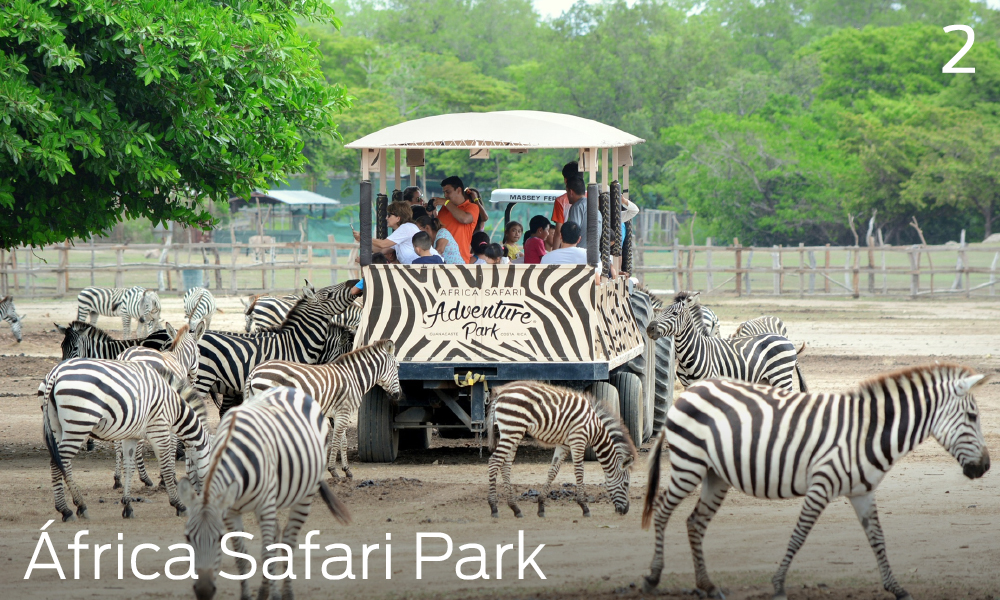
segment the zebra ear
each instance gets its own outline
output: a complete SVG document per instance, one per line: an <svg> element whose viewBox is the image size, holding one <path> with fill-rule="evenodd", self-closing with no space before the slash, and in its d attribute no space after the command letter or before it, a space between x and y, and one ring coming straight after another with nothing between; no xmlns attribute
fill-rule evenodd
<svg viewBox="0 0 1000 600"><path fill-rule="evenodd" d="M956 381L956 391L959 396L965 396L976 386L983 382L986 377L984 374L978 374L963 378Z"/></svg>
<svg viewBox="0 0 1000 600"><path fill-rule="evenodd" d="M189 507L196 506L198 503L197 492L194 485L189 478L185 477L177 480L177 490L183 503Z"/></svg>
<svg viewBox="0 0 1000 600"><path fill-rule="evenodd" d="M379 349L386 352L390 354L394 354L395 349L393 340L385 339L377 341L377 344Z"/></svg>
<svg viewBox="0 0 1000 600"><path fill-rule="evenodd" d="M170 339L172 340L177 336L177 332L173 326L169 322L165 322L164 326Z"/></svg>
<svg viewBox="0 0 1000 600"><path fill-rule="evenodd" d="M249 307L251 305L250 304L249 300L241 296L240 300L245 309Z"/></svg>
<svg viewBox="0 0 1000 600"><path fill-rule="evenodd" d="M238 483L234 481L228 486L224 495L223 496L223 500L222 507L226 508L231 507L234 505L238 497L239 491Z"/></svg>
<svg viewBox="0 0 1000 600"><path fill-rule="evenodd" d="M206 321L202 320L195 329L193 333L193 336L196 342L200 341L206 331L207 327Z"/></svg>
<svg viewBox="0 0 1000 600"><path fill-rule="evenodd" d="M302 297L305 299L311 300L315 298L316 295L315 290L312 286L308 286L303 288L302 293Z"/></svg>
<svg viewBox="0 0 1000 600"><path fill-rule="evenodd" d="M56 328L59 333L64 334L67 332L67 328L59 325L60 324L55 323L54 324Z"/></svg>

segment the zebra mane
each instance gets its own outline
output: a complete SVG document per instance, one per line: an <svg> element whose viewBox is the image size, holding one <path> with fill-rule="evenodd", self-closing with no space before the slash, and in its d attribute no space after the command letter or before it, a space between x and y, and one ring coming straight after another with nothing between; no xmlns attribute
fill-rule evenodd
<svg viewBox="0 0 1000 600"><path fill-rule="evenodd" d="M671 303L664 298L654 293L644 284L637 284L635 287L636 290L649 296L654 312L657 312Z"/></svg>
<svg viewBox="0 0 1000 600"><path fill-rule="evenodd" d="M12 300L12 296L11 295L7 295L0 298L0 304L4 304Z"/></svg>
<svg viewBox="0 0 1000 600"><path fill-rule="evenodd" d="M695 302L692 308L691 314L693 325L697 331L707 336L711 333L705 328L702 309L702 307L699 300L695 294L685 291L681 291L676 294L673 299L673 304L681 303L689 299L694 298Z"/></svg>
<svg viewBox="0 0 1000 600"><path fill-rule="evenodd" d="M391 355L394 350L394 343L390 340L378 340L376 342L342 354L334 360L332 364L338 364L346 361L349 356L353 357L369 353L376 353L381 351L385 351L385 347L387 343L393 347L387 352ZM350 328L334 324L330 326L336 326L350 333Z"/></svg>
<svg viewBox="0 0 1000 600"><path fill-rule="evenodd" d="M948 379L968 377L975 374L971 368L951 363L939 363L941 364L924 365L905 368L887 373L881 374L861 382L859 386L859 392L873 394L884 388L884 384L888 381L912 380L918 377L922 380L925 375L936 376L944 376Z"/></svg>
<svg viewBox="0 0 1000 600"><path fill-rule="evenodd" d="M300 298L295 301L285 318L281 323L272 327L259 329L257 333L264 333L262 332L275 333L280 332L291 318L303 309L307 299L305 298Z"/></svg>
<svg viewBox="0 0 1000 600"><path fill-rule="evenodd" d="M250 296L249 301L245 309L244 314L249 315L254 308L257 302L264 294L256 294Z"/></svg>
<svg viewBox="0 0 1000 600"><path fill-rule="evenodd" d="M110 340L117 340L113 336L99 327L83 321L72 321L69 325L67 329L71 329L80 334L89 335L101 341Z"/></svg>
<svg viewBox="0 0 1000 600"><path fill-rule="evenodd" d="M190 328L188 324L185 324L178 328L169 348L168 351L174 351L179 344L181 340L183 335L188 332Z"/></svg>
<svg viewBox="0 0 1000 600"><path fill-rule="evenodd" d="M615 414L602 405L598 404L592 404L596 413L617 448L623 449L636 461L638 457L638 453L635 446L628 433L626 428L619 415Z"/></svg>

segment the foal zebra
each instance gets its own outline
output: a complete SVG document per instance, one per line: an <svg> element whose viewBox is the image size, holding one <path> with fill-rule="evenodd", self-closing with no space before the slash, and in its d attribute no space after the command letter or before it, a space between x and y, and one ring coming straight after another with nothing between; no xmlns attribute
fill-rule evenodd
<svg viewBox="0 0 1000 600"><path fill-rule="evenodd" d="M201 322L206 322L206 328L210 328L212 318L217 310L216 302L212 294L206 289L202 287L196 287L188 290L183 298L184 316L192 330Z"/></svg>
<svg viewBox="0 0 1000 600"><path fill-rule="evenodd" d="M60 363L47 375L42 401L44 438L49 451L56 510L63 514L63 522L75 518L66 502L63 481L69 488L79 516L87 518L87 508L83 497L73 478L71 461L90 435L103 440L124 441L125 464L122 517L132 518L130 487L137 441L146 436L151 442L161 467L171 504L180 516L186 510L177 494L174 469L174 449L170 442L172 432L182 441L193 447L200 481L204 481L207 474L210 443L207 430L189 404L200 399L186 380L167 370L145 364L91 359L73 359Z"/></svg>
<svg viewBox="0 0 1000 600"><path fill-rule="evenodd" d="M86 287L78 294L78 321L88 321L92 324L96 323L99 316L119 316L122 321L123 338L131 338L131 321L134 317L139 323L137 336L143 328L147 335L158 329L160 313L160 303L156 292L137 286L129 288L110 288Z"/></svg>
<svg viewBox="0 0 1000 600"><path fill-rule="evenodd" d="M646 330L652 340L669 335L674 336L678 380L686 387L699 380L722 376L731 377L753 383L766 381L772 385L792 390L793 379L792 374L796 366L796 351L792 343L782 336L771 334L728 340L708 336L695 317L698 293L681 292L677 294L672 305L663 309ZM800 377L800 385L804 387L804 382Z"/></svg>
<svg viewBox="0 0 1000 600"><path fill-rule="evenodd" d="M776 334L788 339L787 329L781 319L773 316L762 316L745 321L738 325L734 333L730 336L729 340L734 340L741 337L750 337L767 334ZM798 361L796 361L795 368L796 375L798 376L800 385L800 391L804 392L808 391L807 387L804 381ZM796 353L801 354L805 348L805 342Z"/></svg>
<svg viewBox="0 0 1000 600"><path fill-rule="evenodd" d="M244 391L245 396L253 396L273 387L288 386L302 390L321 404L324 413L334 421L334 428L329 444L328 470L334 479L340 478L336 472L336 461L339 453L345 477L353 478L347 459L346 431L351 418L357 411L364 395L375 385L382 387L392 397L399 398L402 394L398 376L398 362L394 354L394 343L390 340L381 340L340 356L333 363L312 365L281 361L267 361L254 368L248 377L247 387Z"/></svg>
<svg viewBox="0 0 1000 600"><path fill-rule="evenodd" d="M22 339L22 325L23 315L18 315L13 301L13 297L8 295L0 298L0 321L6 321L10 323L12 333L15 337L17 343L21 343Z"/></svg>
<svg viewBox="0 0 1000 600"><path fill-rule="evenodd" d="M688 520L688 535L695 564L697 587L715 598L722 594L708 577L702 550L702 539L708 524L732 486L755 497L771 499L805 497L804 504L783 561L773 578L776 599L785 599L785 577L791 562L825 507L839 496L848 496L875 554L885 589L900 599L910 598L891 573L875 504L875 490L892 465L931 435L957 460L968 478L980 478L991 466L978 417L979 409L970 391L985 378L957 365L930 365L888 373L863 382L857 390L846 393L806 394L729 380L708 380L688 388L669 409L667 425L657 440L650 462L650 472L642 523L644 528L655 522L656 543L650 573L643 584L647 593L657 586L664 563L663 550L665 527L675 507L701 483L701 498ZM670 446L670 481L666 491L658 493L663 438Z"/></svg>
<svg viewBox="0 0 1000 600"><path fill-rule="evenodd" d="M214 580L222 565L221 542L224 533L243 531L242 513L253 511L261 528L263 564L275 554L272 544L277 541L277 509L291 508L280 542L295 547L297 535L309 514L314 494L318 491L337 520L345 524L351 520L346 507L338 501L323 479L329 428L320 405L302 391L281 387L272 389L227 413L219 424L217 441L211 454L210 467L201 494L185 478L180 481L180 493L189 510L184 534L195 551L194 565L197 575L194 590L199 600L210 600L216 591ZM263 578L258 598L266 598L274 591L272 580ZM251 598L248 577L241 580L241 598ZM291 578L285 578L282 597L292 598ZM236 559L239 574L247 574L249 561ZM237 552L245 552L243 538L235 537L232 541Z"/></svg>
<svg viewBox="0 0 1000 600"><path fill-rule="evenodd" d="M115 359L124 351L130 347L139 346L160 350L171 343L171 339L166 330L159 330L144 338L121 340L114 338L106 332L98 327L82 321L73 321L66 327L55 324L58 331L65 336L61 343L62 355L62 360L67 360L71 358L84 358Z"/></svg>
<svg viewBox="0 0 1000 600"><path fill-rule="evenodd" d="M625 515L629 509L629 494L630 469L637 456L635 447L620 417L595 404L591 395L534 381L522 381L494 388L487 421L489 446L493 449L488 468L489 484L488 501L494 518L498 518L497 474L502 471L508 505L519 519L523 516L517 503L510 477L511 468L518 445L526 433L546 447L556 447L545 486L538 498L538 517L545 517L544 501L567 453L575 466L577 501L586 517L591 516L584 491L584 455L586 447L591 446L605 474L605 486L618 514Z"/></svg>

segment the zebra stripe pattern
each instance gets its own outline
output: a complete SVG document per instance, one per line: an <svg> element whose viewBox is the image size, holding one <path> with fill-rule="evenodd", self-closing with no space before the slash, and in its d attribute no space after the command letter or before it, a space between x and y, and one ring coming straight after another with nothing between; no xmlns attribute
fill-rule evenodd
<svg viewBox="0 0 1000 600"><path fill-rule="evenodd" d="M91 287L85 288L78 294L78 321L87 321L92 324L96 323L99 316L119 316L122 321L123 339L132 337L131 322L134 317L138 322L137 335L148 335L159 328L160 305L158 297L155 292L136 286L129 288L107 288Z"/></svg>
<svg viewBox="0 0 1000 600"><path fill-rule="evenodd" d="M875 501L875 489L893 465L931 435L955 458L968 478L980 478L990 467L990 457L983 438L978 407L970 391L985 378L957 365L928 365L885 374L862 383L857 390L841 394L806 394L728 380L709 380L688 388L669 409L667 426L654 447L643 516L643 528L655 523L656 543L650 573L643 586L649 592L657 586L664 563L663 550L665 527L675 507L701 483L701 496L688 521L688 537L694 558L697 587L715 598L722 593L708 578L701 543L707 526L732 486L754 497L773 499L804 497L803 507L783 561L773 578L775 598L786 598L784 584L788 567L825 507L839 496L848 496L877 559L884 588L899 598L911 598L895 579L889 565ZM670 481L665 492L658 492L663 438L670 447Z"/></svg>
<svg viewBox="0 0 1000 600"><path fill-rule="evenodd" d="M66 328L56 324L57 330L65 336L61 344L62 360L67 360L71 358L93 358L113 360L130 347L141 346L158 350L163 348L171 343L171 339L166 330L159 330L144 338L125 340L116 339L103 330L91 324L79 321L73 321Z"/></svg>
<svg viewBox="0 0 1000 600"><path fill-rule="evenodd" d="M290 295L279 298L265 295L254 295L248 299L240 298L245 308L244 313L246 321L245 328L247 333L264 329L280 326L287 316L292 307L301 297Z"/></svg>
<svg viewBox="0 0 1000 600"><path fill-rule="evenodd" d="M187 291L183 299L184 313L184 317L188 322L188 326L193 330L199 323L204 321L207 329L211 327L211 321L217 309L216 302L212 294L206 289L202 287L195 287Z"/></svg>
<svg viewBox="0 0 1000 600"><path fill-rule="evenodd" d="M718 316L710 308L699 303L694 311L696 315L700 320L706 330L706 334L712 337L720 337L720 329ZM635 288L645 293L650 296L653 310L657 313L672 303L657 295L652 293L648 288L643 285L639 285Z"/></svg>
<svg viewBox="0 0 1000 600"><path fill-rule="evenodd" d="M745 321L738 326L735 332L728 338L732 340L742 337L752 337L758 335L771 334L775 334L788 338L786 327L780 318L772 316L763 316ZM799 363L796 360L795 372L799 380L799 390L803 392L809 391L802 375ZM801 354L805 348L805 342L796 353Z"/></svg>
<svg viewBox="0 0 1000 600"><path fill-rule="evenodd" d="M177 494L174 469L174 447L170 443L171 432L195 450L199 480L204 481L207 474L210 445L208 433L189 402L198 402L194 389L174 373L144 364L90 359L71 359L56 366L47 376L42 403L45 441L50 454L53 489L56 509L63 515L63 521L73 520L74 516L65 499L64 482L69 488L79 516L86 519L87 509L82 493L73 478L71 461L89 436L111 441L120 440L124 442L125 468L123 484L123 517L132 518L130 486L137 441L144 436L150 439L161 467L171 504L180 516L186 510Z"/></svg>
<svg viewBox="0 0 1000 600"><path fill-rule="evenodd" d="M273 387L284 386L293 387L303 391L320 403L324 413L333 419L334 427L329 446L328 470L334 479L340 478L336 472L336 458L340 455L342 468L347 479L353 477L347 461L347 449L346 432L351 419L356 413L365 394L376 385L380 386L391 396L398 399L402 394L398 376L398 362L394 354L394 343L390 340L381 340L373 344L357 349L338 358L331 364L308 365L284 361L267 361L254 368L249 375L245 395L253 396Z"/></svg>
<svg viewBox="0 0 1000 600"><path fill-rule="evenodd" d="M227 413L219 425L217 442L211 454L209 471L201 494L184 478L180 483L182 498L189 508L185 534L195 553L195 567L198 577L194 587L197 599L210 599L216 590L214 579L221 567L221 540L224 533L243 531L242 513L253 511L260 526L263 546L261 564L274 555L271 545L276 542L278 509L291 508L280 542L295 546L298 533L310 512L313 497L318 490L336 519L345 524L349 522L348 511L335 497L323 479L326 455L325 446L329 428L320 405L302 391L282 387L272 389ZM273 592L271 580L263 578L258 597L266 598ZM291 578L285 578L282 597L292 598ZM241 580L241 598L250 598L249 581ZM237 559L238 572L243 575L249 571L248 561ZM245 552L243 538L236 537L232 540L237 552Z"/></svg>
<svg viewBox="0 0 1000 600"><path fill-rule="evenodd" d="M22 324L23 316L17 314L13 301L13 297L8 295L0 298L0 321L7 321L11 326L11 331L18 343L22 342Z"/></svg>
<svg viewBox="0 0 1000 600"><path fill-rule="evenodd" d="M562 463L568 455L573 462L576 480L577 501L586 517L591 516L584 488L584 452L588 446L593 447L595 455L605 474L605 486L618 514L626 514L629 509L629 494L630 468L637 456L636 449L620 418L595 403L591 395L534 381L521 381L494 388L489 409L488 425L489 445L494 449L489 462L489 502L493 518L498 517L497 475L502 472L508 505L517 517L522 517L511 482L510 471L518 445L526 434L545 446L556 448L545 486L538 498L538 516L545 517L544 502Z"/></svg>
<svg viewBox="0 0 1000 600"><path fill-rule="evenodd" d="M699 380L717 377L731 377L752 383L767 382L777 387L793 390L793 372L796 366L796 351L792 343L782 336L771 334L733 340L726 340L708 336L695 315L698 302L698 293L680 292L675 298L673 304L663 309L647 329L649 337L654 340L667 335L674 336L678 379L685 388Z"/></svg>

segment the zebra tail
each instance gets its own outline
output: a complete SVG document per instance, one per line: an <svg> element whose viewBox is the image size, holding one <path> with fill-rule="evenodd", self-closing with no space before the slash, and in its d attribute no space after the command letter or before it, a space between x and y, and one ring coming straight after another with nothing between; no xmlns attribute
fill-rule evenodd
<svg viewBox="0 0 1000 600"><path fill-rule="evenodd" d="M798 377L799 382L800 392L808 392L807 386L803 377L800 366L796 357L795 370ZM804 351L807 343L803 342L801 347L797 350L796 355L801 355Z"/></svg>
<svg viewBox="0 0 1000 600"><path fill-rule="evenodd" d="M43 426L45 442L52 460L64 478L66 478L66 469L59 452L58 443L53 432L49 416L49 408L56 412L56 406L51 400L51 395L47 395L45 403L43 407Z"/></svg>
<svg viewBox="0 0 1000 600"><path fill-rule="evenodd" d="M350 524L351 518L347 506L340 501L334 494L330 487L325 481L321 480L319 484L321 496L331 511L335 519L340 523L344 525Z"/></svg>
<svg viewBox="0 0 1000 600"><path fill-rule="evenodd" d="M665 424L656 439L653 451L649 459L649 468L647 482L647 487L642 518L642 529L648 529L651 524L655 501L658 492L661 468L660 464L665 437L667 429Z"/></svg>

